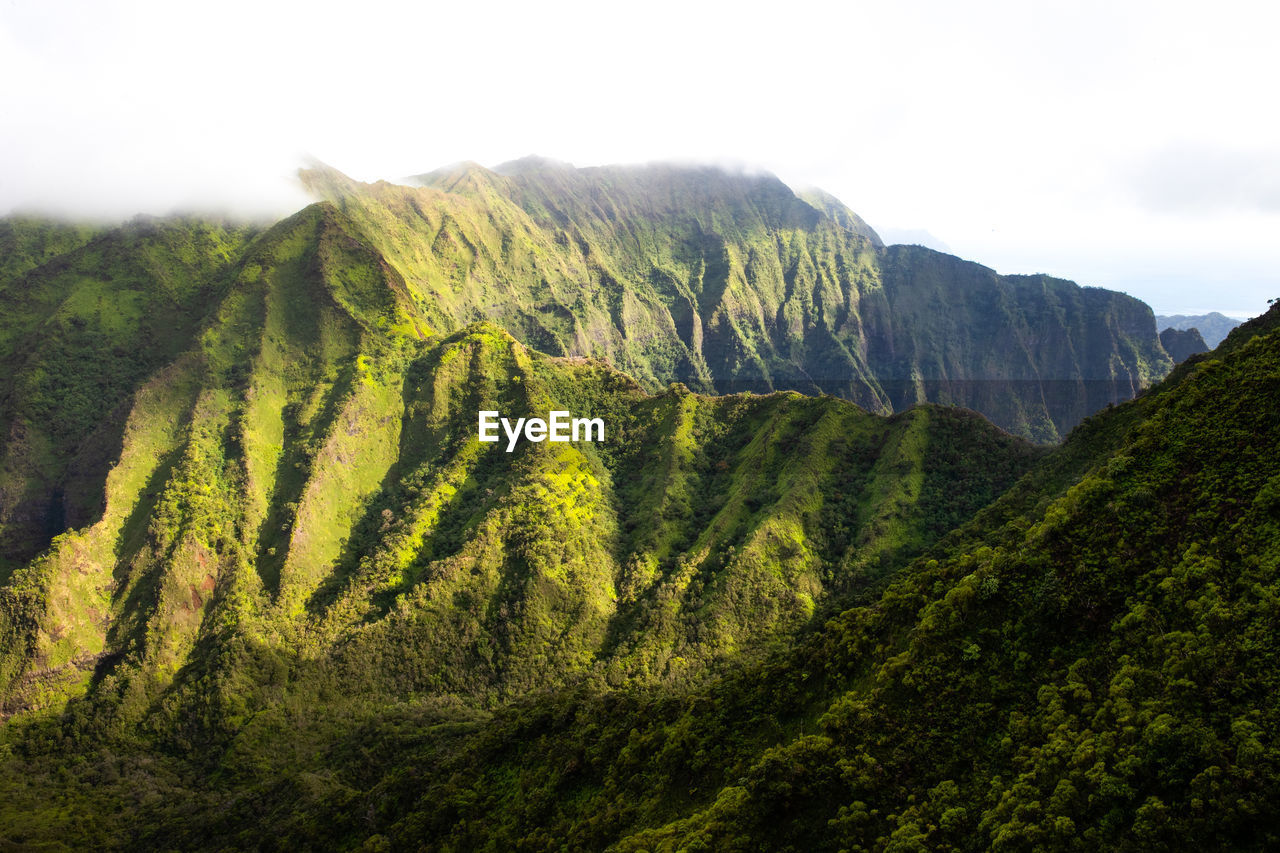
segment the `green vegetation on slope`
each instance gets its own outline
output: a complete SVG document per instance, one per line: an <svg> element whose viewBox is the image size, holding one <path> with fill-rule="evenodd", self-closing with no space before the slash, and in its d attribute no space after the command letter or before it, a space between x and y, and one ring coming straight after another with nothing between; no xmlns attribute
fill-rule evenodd
<svg viewBox="0 0 1280 853"><path fill-rule="evenodd" d="M58 221L40 217L14 215L0 220L0 291L30 271L60 256L75 250L93 238L99 229L89 226Z"/></svg>
<svg viewBox="0 0 1280 853"><path fill-rule="evenodd" d="M12 567L30 560L60 531L89 523L100 511L102 483L119 444L130 397L159 369L171 363L189 345L210 301L221 292L227 269L251 234L246 228L182 219L161 222L139 219L31 269L0 291L0 506L0 581ZM54 245L67 227L48 224L41 245ZM77 231L75 244L88 238Z"/></svg>
<svg viewBox="0 0 1280 853"><path fill-rule="evenodd" d="M1056 441L1089 412L1130 397L1169 371L1170 363L1157 338L1150 309L1131 297L1043 276L999 276L989 269L919 247L882 247L874 232L832 197L814 191L798 196L772 176L732 175L719 170L663 166L579 169L531 157L490 170L468 163L420 176L423 187L361 184L323 166L302 174L306 184L352 217L401 276L431 325L452 331L478 319L492 319L530 347L554 354L605 358L654 392L677 380L696 391L832 393L884 415L926 401L971 407L1014 433L1043 442Z"/></svg>
<svg viewBox="0 0 1280 853"><path fill-rule="evenodd" d="M1169 849L1193 837L1202 849L1264 849L1276 844L1274 814L1280 783L1275 622L1280 551L1280 311L1272 311L1134 402L1093 417L1003 497L869 596L761 660L748 656L709 680L641 689L590 682L483 711L444 696L385 703L317 673L313 687L326 702L307 703L288 656L241 636L221 649L204 691L236 688L227 699L262 703L236 733L198 757L102 729L100 704L78 701L62 719L32 719L10 730L6 824L31 841L54 829L107 845L123 843L125 828L101 818L127 802L147 844L164 846L282 843L334 847L425 846L431 849L805 850L820 849ZM682 482L678 452L645 471L667 482ZM889 452L911 456L919 421L910 418ZM671 437L680 435L682 390L664 397ZM53 776L67 747L84 750L74 772ZM780 404L791 398L741 398L738 405ZM955 421L953 439L971 434Z"/></svg>
<svg viewBox="0 0 1280 853"><path fill-rule="evenodd" d="M981 267L917 248L881 246L875 234L841 203L815 190L798 196L774 178L679 167L577 169L531 158L490 171L469 164L423 176L421 188L360 184L324 167L305 173L310 186L341 210L328 209L342 237L323 240L323 254L296 265L281 281L328 276L336 310L370 316L369 339L411 340L489 318L532 348L557 355L605 358L655 393L676 380L699 392L793 390L832 393L882 415L926 401L974 408L1017 435L1050 442L1092 410L1132 396L1169 367L1141 302L1040 277L1001 277ZM238 276L254 276L255 229L207 220L139 218L117 229L89 228L24 217L0 222L0 436L0 580L38 554L58 533L90 523L133 396L159 368L172 362L207 324ZM304 345L276 351L272 332L261 365L288 364L292 388L315 382L328 407L338 402L339 374L318 374ZM251 433L250 464L301 466L274 456L287 419L322 401L317 395L293 405L263 437ZM277 327L309 285L284 283L271 298ZM222 353L223 369L248 370L247 357L260 347L243 343ZM277 532L297 500L268 503L254 494ZM282 387L274 378L257 389L273 407Z"/></svg>
<svg viewBox="0 0 1280 853"><path fill-rule="evenodd" d="M491 324L472 325L445 339L429 338L397 273L362 241L358 227L332 206L317 204L256 237L219 281L216 298L185 351L136 389L120 412L120 448L102 476L100 515L57 537L41 556L16 570L0 593L0 671L17 761L34 760L60 729L113 755L157 750L162 782L137 766L113 777L121 784L176 786L189 773L292 772L309 747L313 711L341 732L377 713L423 702L474 718L481 708L568 684L681 686L697 682L728 661L749 659L804 625L836 595L865 588L1007 487L1042 453L962 410L921 407L886 421L839 399L795 395L704 397L678 385L655 397L602 362L539 355ZM607 439L599 444L524 444L513 453L476 441L476 412L483 407L520 417L560 408L606 419ZM84 835L63 805L31 808L43 774L34 764L3 823L22 836L38 828L86 843L119 843L108 823ZM163 755L205 756L192 766Z"/></svg>
<svg viewBox="0 0 1280 853"><path fill-rule="evenodd" d="M617 684L684 680L809 619L828 594L862 587L991 500L1040 454L961 409L919 408L885 421L839 399L781 395L711 398L674 386L662 396L647 396L632 380L595 361L543 357L492 326L474 326L442 341L390 347L361 338L369 320L312 297L315 314L273 319L277 289L297 286L296 269L322 254L333 214L321 208L265 234L193 352L141 393L129 419L121 465L150 459L151 468L111 471L106 514L93 528L62 535L48 554L21 571L29 638L8 653L13 707L52 702L32 686L61 671L74 693L91 667L148 674L166 684L200 641L224 622L291 650L351 688L386 697L452 693L489 701L589 675ZM607 441L597 444L526 444L509 454L476 438L476 411L488 407L519 417L561 409L606 420ZM246 374L225 353L241 353L254 367ZM333 359L307 360L303 350Z"/></svg>
<svg viewBox="0 0 1280 853"><path fill-rule="evenodd" d="M467 166L423 177L426 188L362 185L323 169L308 177L328 198L263 231L181 219L64 238L69 251L46 261L34 236L2 291L0 538L0 836L7 844L109 847L431 847L441 849L907 849L1156 845L1192 834L1218 846L1264 845L1274 793L1271 610L1276 561L1277 318L1245 324L1215 354L1191 356L1163 384L1083 421L1061 448L1038 449L949 402L977 405L1026 435L1049 439L1096 408L1136 393L1169 366L1140 302L1042 277L1007 277L919 247L887 247L834 199L796 195L775 180L685 169L585 170L525 160L492 172ZM519 418L560 409L607 423L603 443L484 445L475 436L480 408ZM704 392L789 388L838 396Z"/></svg>

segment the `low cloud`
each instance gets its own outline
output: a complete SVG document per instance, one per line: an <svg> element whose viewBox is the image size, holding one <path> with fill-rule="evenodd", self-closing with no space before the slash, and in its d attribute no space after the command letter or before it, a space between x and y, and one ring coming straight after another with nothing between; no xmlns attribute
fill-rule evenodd
<svg viewBox="0 0 1280 853"><path fill-rule="evenodd" d="M918 245L948 254L954 254L953 249L946 243L927 230L917 228L879 227L875 229L884 242L889 245L895 244Z"/></svg>

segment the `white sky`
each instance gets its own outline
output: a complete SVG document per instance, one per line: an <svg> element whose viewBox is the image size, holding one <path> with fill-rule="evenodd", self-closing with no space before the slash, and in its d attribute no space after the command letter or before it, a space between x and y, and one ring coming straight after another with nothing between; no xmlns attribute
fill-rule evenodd
<svg viewBox="0 0 1280 853"><path fill-rule="evenodd" d="M646 3L427 3L95 2L0 0L0 212L27 209L110 217L193 208L280 215L305 204L290 175L310 155L361 179L393 179L468 158L490 166L531 152L583 165L668 159L731 162L770 169L790 184L816 184L836 194L875 227L927 230L960 255L1006 272L1045 272L1134 294L1162 313L1259 314L1280 291L1280 48L1280 5L1262 2L1056 2Z"/></svg>

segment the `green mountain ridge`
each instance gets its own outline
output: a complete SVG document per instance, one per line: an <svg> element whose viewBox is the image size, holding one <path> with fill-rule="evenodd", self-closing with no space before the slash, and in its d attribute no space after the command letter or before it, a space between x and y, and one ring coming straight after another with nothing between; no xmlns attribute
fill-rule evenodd
<svg viewBox="0 0 1280 853"><path fill-rule="evenodd" d="M108 846L120 842L123 825L101 820L122 802L134 804L127 823L146 846L198 848L278 843L330 848L722 850L927 849L1172 849L1193 836L1201 849L1264 849L1273 845L1278 774L1274 608L1280 556L1280 466L1273 451L1280 434L1280 383L1280 309L1238 330L1215 354L1191 357L1166 381L1134 401L1090 418L1001 498L856 604L760 659L749 658L706 680L650 691L585 685L524 698L489 712L445 701L342 705L339 679L321 704L288 698L300 685L252 642L233 644L218 663L242 670L229 695L263 702L227 745L183 742L140 764L137 743L116 738L57 783L64 799L42 806L56 748L96 730L87 706L46 724L28 723L11 761L10 786L5 823L33 839L50 826ZM100 815L93 825L70 821L81 812Z"/></svg>
<svg viewBox="0 0 1280 853"><path fill-rule="evenodd" d="M267 228L186 218L83 231L29 220L12 227L0 327L0 846L122 849L1161 849L1194 837L1211 849L1271 846L1277 785L1274 606L1280 557L1280 308L1233 331L1218 349L1171 366L1146 306L1127 297L1040 276L1007 276L921 247L889 246L833 198L792 191L772 177L684 167L588 170L526 159L490 171L468 163L420 177L421 187L359 183L323 167L303 176L323 200ZM603 442L494 444L476 440L480 409L518 418L563 410L607 424ZM1036 446L991 424L977 409L1043 441L1079 422L1059 447Z"/></svg>
<svg viewBox="0 0 1280 853"><path fill-rule="evenodd" d="M410 357L362 352L348 375L321 367L290 382L272 362L289 345L273 335L272 291L288 273L284 264L262 276L270 282L253 373L237 378L216 357L247 339L238 332L180 360L140 393L128 417L119 464L108 473L106 512L91 528L61 535L48 553L14 575L9 588L30 595L6 615L27 630L5 644L11 710L55 702L89 687L111 667L165 681L186 664L216 620L235 620L342 671L344 684L363 682L371 695L400 696L420 692L502 698L591 671L612 681L676 680L809 618L829 594L872 581L894 560L918 551L1006 487L1039 453L962 410L918 408L886 421L839 400L788 395L707 398L678 387L656 398L601 363L539 356L491 325L472 327ZM531 445L511 455L475 441L475 412L483 408L530 414L567 406L587 416L603 415L615 437L598 446ZM336 355L347 356L340 317L316 318ZM407 672L388 659L371 668L369 658L408 646L419 651ZM229 333L256 308L237 300L223 315Z"/></svg>
<svg viewBox="0 0 1280 853"><path fill-rule="evenodd" d="M315 656L332 656L335 642L360 661L348 677L368 678L367 652L410 644L438 663L376 692L419 690L502 698L589 671L632 680L679 678L808 619L833 590L844 591L875 577L894 560L924 547L1001 491L1037 454L970 413L919 407L887 421L835 398L698 396L679 385L656 398L600 362L538 355L492 325L470 326L441 340L417 316L414 292L341 211L319 203L246 240L238 260L215 266L183 295L214 300L207 321L183 328L170 315L119 310L137 292L120 289L110 319L101 301L88 321L65 318L67 282L130 240L145 248L161 283L178 260L227 251L226 235L179 222L91 242L69 266L27 276L29 292L53 292L31 364L55 344L85 355L58 375L58 416L36 420L34 381L8 414L28 434L43 429L80 455L49 454L48 469L29 474L28 489L49 488L70 529L9 577L1 671L10 709L42 707L90 689L117 668L161 686L170 681L220 618L246 625ZM529 415L561 407L582 415L604 412L616 443L581 449L547 445L506 456L476 442L476 412L486 407ZM98 368L105 336L136 346L151 334L149 359L171 358L143 382L146 359L128 360L137 391L102 385ZM10 442L7 458L24 460L28 443ZM94 415L104 421L86 440Z"/></svg>
<svg viewBox="0 0 1280 853"><path fill-rule="evenodd" d="M734 175L712 168L664 166L579 169L531 157L490 170L467 162L418 177L422 187L359 183L323 166L303 173L304 183L347 213L422 299L434 327L448 331L479 319L491 319L529 345L552 354L603 357L655 391L676 380L699 392L794 390L838 395L883 415L926 401L973 407L1004 428L1041 442L1055 441L1091 411L1131 397L1170 369L1147 306L1129 297L1044 276L999 276L987 268L919 247L883 247L873 230L835 199L820 192L799 196L771 175Z"/></svg>
<svg viewBox="0 0 1280 853"><path fill-rule="evenodd" d="M317 193L334 199L304 215L341 215L346 253L366 254L398 307L376 334L423 336L450 333L480 319L496 322L528 346L557 355L604 358L635 377L651 393L676 380L701 393L784 390L836 394L882 415L928 401L974 408L1015 433L1045 442L1099 406L1132 396L1169 365L1141 302L1043 277L1001 277L982 267L918 247L881 247L873 231L834 198L813 191L801 199L775 178L688 167L579 169L528 159L490 171L468 163L422 177L427 188L361 184L323 167L303 175ZM8 221L0 237L8 278L0 293L6 309L0 323L0 428L0 575L33 558L57 533L91 519L106 463L123 426L126 400L184 349L211 315L263 228L210 220L141 218L115 229L89 229L27 218Z"/></svg>

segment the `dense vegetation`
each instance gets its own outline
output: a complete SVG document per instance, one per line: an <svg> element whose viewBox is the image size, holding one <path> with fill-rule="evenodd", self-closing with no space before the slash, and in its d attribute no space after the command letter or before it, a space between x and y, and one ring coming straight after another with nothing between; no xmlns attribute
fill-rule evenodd
<svg viewBox="0 0 1280 853"><path fill-rule="evenodd" d="M101 509L102 481L118 448L120 428L131 397L154 374L190 346L228 266L251 232L246 227L201 220L138 220L100 234L57 223L18 219L0 223L0 278L0 555L0 580L47 545L62 530L91 523Z"/></svg>
<svg viewBox="0 0 1280 853"><path fill-rule="evenodd" d="M1273 848L1279 778L1276 608L1280 544L1280 310L1209 358L1198 357L1142 399L1093 417L997 502L900 572L880 592L863 587L857 603L761 658L745 658L700 682L616 687L591 679L486 709L456 697L423 695L392 702L348 686L341 675L229 626L142 716L143 725L123 725L129 700L114 686L55 715L14 718L5 730L3 825L14 843L54 837L78 844L199 848L229 846L472 849L766 850L855 849L1169 849L1194 838L1199 849Z"/></svg>
<svg viewBox="0 0 1280 853"><path fill-rule="evenodd" d="M170 351L182 327L162 310L132 314L97 304L95 317L146 354L112 357L97 343L91 368L72 364L52 375L34 355L27 362L52 388L28 382L8 415L24 429L82 443L81 455L48 454L77 477L85 517L36 558L11 570L1 609L0 685L10 710L37 708L145 674L149 702L223 625L247 631L378 695L457 694L490 701L594 673L614 683L681 679L812 616L829 594L874 581L892 561L917 552L992 499L1026 469L1038 452L965 411L926 406L884 420L836 398L793 395L702 397L677 384L655 397L603 363L539 355L493 325L472 325L444 339L430 334L395 271L352 235L352 223L331 206L317 204L252 240L240 261L207 279L218 306L186 352ZM608 423L608 440L599 444L529 444L512 453L476 441L476 413L483 408L523 417L561 409ZM179 225L139 235L146 249L218 248L212 234ZM171 359L128 399L107 369L130 377L164 355ZM98 241L81 250L74 260L87 264L115 245ZM71 340L101 341L70 318ZM102 454L95 470L80 465L89 450ZM57 338L46 334L36 351L47 356Z"/></svg>
<svg viewBox="0 0 1280 853"><path fill-rule="evenodd" d="M605 358L655 394L677 381L700 393L787 390L833 394L885 415L926 401L975 409L1015 435L1050 443L1093 410L1131 397L1167 371L1171 363L1155 334L1149 308L1130 297L1040 276L1012 277L917 247L884 247L871 229L837 200L816 190L798 196L775 178L678 167L580 170L530 158L492 171L468 164L421 177L422 187L359 184L325 167L307 171L303 180L327 201L297 215L329 222L331 250L290 260L272 297L273 317L308 295L325 269L340 312L367 324L369 337L398 348L407 340L443 336L488 319L534 350L561 356ZM195 337L256 318L245 293L296 216L269 230L193 218L137 219L119 228L83 227L27 217L0 220L0 545L0 580L44 550L58 533L94 523L133 398L184 353L206 358L191 348ZM288 382L319 382L328 400L341 391L341 345L318 316L324 371L306 339L286 350L266 347L265 365L283 360ZM254 345L243 341L215 356L245 373Z"/></svg>
<svg viewBox="0 0 1280 853"><path fill-rule="evenodd" d="M838 396L784 392L711 395L748 374L716 372L711 327L734 328L732 349L777 376L809 357L769 324L753 328L733 299L767 302L766 246L800 270L773 317L831 288L888 307L901 363L974 367L971 357L1017 341L1040 362L1078 370L1099 349L1113 367L1105 394L1059 392L1081 414L1168 355L1144 341L1151 318L1113 295L1040 279L1006 278L925 250L879 246L873 232L829 196L795 196L775 181L666 170L591 171L527 162L493 173L468 167L424 177L427 189L356 185L328 171L311 175L333 196L265 230L196 220L145 221L99 231L24 220L0 236L17 247L0 283L4 451L0 489L0 846L23 848L564 850L1155 849L1195 840L1205 848L1265 848L1276 842L1280 524L1280 308L1237 330L1216 352L1192 356L1136 399L1092 414L1053 450L1005 433L968 408L886 399L879 415ZM562 409L607 423L602 443L482 444L475 439L480 408L518 417ZM1053 383L930 382L916 370L913 394L966 395L1051 422ZM690 286L689 228L718 235L727 269ZM661 318L682 286L703 345L672 349ZM881 297L826 277L856 253ZM841 375L889 399L895 386L865 360ZM591 283L561 312L576 273ZM826 321L800 311L801 336ZM965 292L943 311L929 296ZM633 376L583 353L617 357Z"/></svg>

